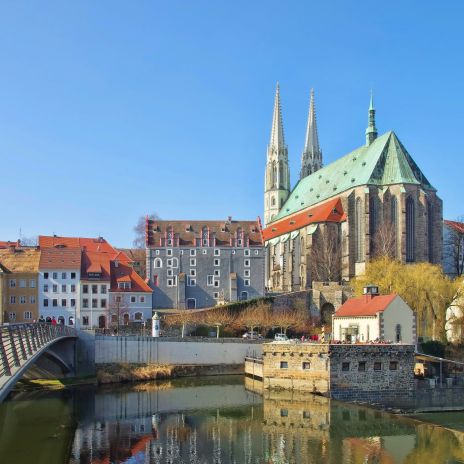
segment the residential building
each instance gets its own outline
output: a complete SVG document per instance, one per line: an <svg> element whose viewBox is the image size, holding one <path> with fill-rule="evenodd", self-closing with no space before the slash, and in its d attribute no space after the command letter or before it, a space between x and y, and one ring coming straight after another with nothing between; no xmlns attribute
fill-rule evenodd
<svg viewBox="0 0 464 464"><path fill-rule="evenodd" d="M145 249L141 248L122 249L118 248L117 250L122 252L126 254L131 261L131 265L139 276L146 280L146 253Z"/></svg>
<svg viewBox="0 0 464 464"><path fill-rule="evenodd" d="M464 222L445 220L443 222L443 269L445 274L452 278L458 277L464 274Z"/></svg>
<svg viewBox="0 0 464 464"><path fill-rule="evenodd" d="M32 322L38 320L38 274L40 255L40 251L35 247L24 247L10 246L7 248L0 249L0 323L13 323Z"/></svg>
<svg viewBox="0 0 464 464"><path fill-rule="evenodd" d="M39 314L48 322L54 318L60 323L68 325L75 325L80 313L80 286L81 256L82 252L80 248L72 247L68 247L64 245L57 245L53 248L42 248L39 267Z"/></svg>
<svg viewBox="0 0 464 464"><path fill-rule="evenodd" d="M375 110L372 97L369 105L365 144L322 168L322 156L317 133L314 95L311 96L310 111L299 182L290 190L287 146L285 142L280 100L280 91L278 87L276 94L270 142L268 148L265 174L264 205L265 228L263 234L267 250L266 285L273 291L296 291L312 288L313 282L342 282L363 274L367 262L382 253L406 263L425 261L438 264L442 263L442 201L435 190L393 131L378 136L375 118Z"/></svg>
<svg viewBox="0 0 464 464"><path fill-rule="evenodd" d="M264 296L264 267L265 259L262 235L259 219L255 221L236 221L229 217L226 221L173 221L147 220L146 252L147 256L147 279L153 291L153 300L154 308L168 308L189 309L215 306L219 302L231 302Z"/></svg>
<svg viewBox="0 0 464 464"><path fill-rule="evenodd" d="M364 288L364 293L362 297L348 299L335 313L332 320L332 329L333 339L346 342L368 342L378 340L384 340L399 343L416 344L416 321L414 313L404 300L398 294L380 295L376 286L368 286Z"/></svg>

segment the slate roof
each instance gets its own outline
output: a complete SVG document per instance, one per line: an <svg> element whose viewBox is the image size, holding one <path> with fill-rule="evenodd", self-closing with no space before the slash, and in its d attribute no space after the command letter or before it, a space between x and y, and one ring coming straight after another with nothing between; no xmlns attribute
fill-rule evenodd
<svg viewBox="0 0 464 464"><path fill-rule="evenodd" d="M387 295L379 295L372 297L364 295L357 298L350 298L335 312L334 317L345 317L368 316L376 316L377 313L382 312L388 308L388 307L398 295L394 293Z"/></svg>
<svg viewBox="0 0 464 464"><path fill-rule="evenodd" d="M375 185L410 184L419 185L426 189L436 191L420 170L412 158L399 140L394 132L390 131L377 138L370 146L363 146L357 149L299 181L275 218L273 223L284 217L326 200L354 187L365 185Z"/></svg>
<svg viewBox="0 0 464 464"><path fill-rule="evenodd" d="M178 246L183 246L196 247L196 239L201 239L204 226L209 230L210 238L214 236L216 240L216 246L221 247L236 246L235 243L239 229L243 231L243 244L246 246L262 246L263 244L260 221L237 221L233 220L223 221L196 221L180 220L176 221L162 220L147 220L147 238L146 242L147 246L161 246L162 239L166 238L169 228L171 228L174 236L174 242L178 241Z"/></svg>
<svg viewBox="0 0 464 464"><path fill-rule="evenodd" d="M40 269L80 269L81 265L81 255L82 253L80 248L64 247L66 248L44 248L41 250L41 254L39 266Z"/></svg>

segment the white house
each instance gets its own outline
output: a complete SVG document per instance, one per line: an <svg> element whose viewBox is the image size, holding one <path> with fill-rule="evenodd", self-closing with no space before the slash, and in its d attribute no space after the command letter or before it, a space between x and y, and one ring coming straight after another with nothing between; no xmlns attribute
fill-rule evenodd
<svg viewBox="0 0 464 464"><path fill-rule="evenodd" d="M415 314L403 299L398 294L380 295L377 286L366 286L362 297L349 299L333 314L332 327L333 339L349 342L366 342L378 340L385 340L399 343L416 344L416 325Z"/></svg>
<svg viewBox="0 0 464 464"><path fill-rule="evenodd" d="M73 325L76 323L80 305L79 288L81 261L81 252L80 248L61 246L41 249L41 255L39 265L39 287L38 289L39 315L49 322L53 317L59 322L68 325Z"/></svg>

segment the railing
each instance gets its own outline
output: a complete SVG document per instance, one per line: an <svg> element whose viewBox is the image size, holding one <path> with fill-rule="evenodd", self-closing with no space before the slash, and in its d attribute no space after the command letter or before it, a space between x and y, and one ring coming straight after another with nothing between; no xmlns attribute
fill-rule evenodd
<svg viewBox="0 0 464 464"><path fill-rule="evenodd" d="M4 376L11 376L15 367L19 367L44 346L56 339L69 336L75 336L76 332L74 328L59 324L55 325L43 323L31 323L29 324L15 324L0 326L0 378Z"/></svg>

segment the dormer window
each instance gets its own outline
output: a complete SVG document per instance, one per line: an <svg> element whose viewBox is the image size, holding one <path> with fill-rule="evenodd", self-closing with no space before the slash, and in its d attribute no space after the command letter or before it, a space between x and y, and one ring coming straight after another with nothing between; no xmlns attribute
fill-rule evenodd
<svg viewBox="0 0 464 464"><path fill-rule="evenodd" d="M118 282L118 288L121 289L128 290L126 289L131 289L131 283L129 282Z"/></svg>

